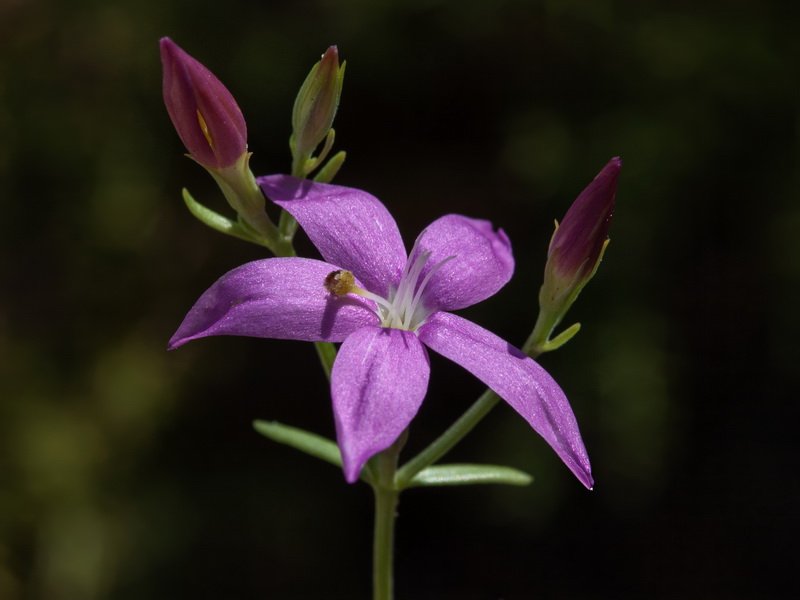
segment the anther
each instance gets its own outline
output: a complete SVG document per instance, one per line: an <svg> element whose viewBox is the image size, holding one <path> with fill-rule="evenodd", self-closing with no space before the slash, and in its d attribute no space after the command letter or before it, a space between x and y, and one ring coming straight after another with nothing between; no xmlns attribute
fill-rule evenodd
<svg viewBox="0 0 800 600"><path fill-rule="evenodd" d="M338 296L343 296L352 291L355 287L355 279L351 271L343 270L336 270L327 275L324 282L325 287L329 292Z"/></svg>

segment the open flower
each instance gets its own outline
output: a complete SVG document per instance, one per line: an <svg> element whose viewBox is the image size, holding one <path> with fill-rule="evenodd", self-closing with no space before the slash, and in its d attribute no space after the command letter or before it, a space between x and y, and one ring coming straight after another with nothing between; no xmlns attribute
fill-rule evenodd
<svg viewBox="0 0 800 600"><path fill-rule="evenodd" d="M451 214L434 221L419 236L408 255L394 219L376 198L360 190L276 175L258 179L265 194L295 217L325 259L275 258L251 262L227 273L201 296L169 343L173 349L193 339L214 335L236 335L312 341L342 342L331 375L333 407L346 480L354 482L367 459L390 446L410 424L426 394L430 372L426 346L466 368L511 405L552 447L586 487L593 485L588 458L570 405L556 382L533 360L491 332L448 311L464 308L494 295L511 277L514 266L509 240L501 230L495 232L489 222Z"/></svg>

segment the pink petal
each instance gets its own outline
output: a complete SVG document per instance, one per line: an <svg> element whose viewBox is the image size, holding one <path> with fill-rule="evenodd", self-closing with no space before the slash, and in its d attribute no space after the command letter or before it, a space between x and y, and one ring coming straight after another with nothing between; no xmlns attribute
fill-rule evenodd
<svg viewBox="0 0 800 600"><path fill-rule="evenodd" d="M341 346L332 370L331 383L338 442L342 453L345 476L348 482L354 482L368 459L394 443L416 414L426 394L430 369L426 350L414 334L403 330L366 326L350 335Z"/></svg>
<svg viewBox="0 0 800 600"><path fill-rule="evenodd" d="M258 178L258 182L267 197L290 213L299 223L326 261L353 272L368 290L383 297L387 296L389 286L399 279L406 262L406 252L396 222L381 202L366 192L357 189L313 182L284 175L272 175Z"/></svg>
<svg viewBox="0 0 800 600"><path fill-rule="evenodd" d="M514 272L514 262L510 242L502 229L495 231L489 221L473 219L459 215L451 214L436 220L419 235L413 260L420 251L426 250L432 252L423 274L435 265L450 256L456 257L443 264L432 277L425 290L425 304L429 309L454 310L470 306L495 294L508 282Z"/></svg>
<svg viewBox="0 0 800 600"><path fill-rule="evenodd" d="M193 339L216 335L231 335L311 341L341 341L358 328L379 322L371 301L351 296L340 297L332 295L326 290L324 283L326 275L339 268L321 261L301 258L273 258L248 263L230 271L209 288L194 305L169 343L169 349L174 349Z"/></svg>
<svg viewBox="0 0 800 600"><path fill-rule="evenodd" d="M473 323L450 313L435 313L418 331L419 339L432 349L467 369L511 405L551 446L563 461L586 487L591 489L593 482L589 460L573 413L566 397L558 385L543 368L530 358L497 336Z"/></svg>

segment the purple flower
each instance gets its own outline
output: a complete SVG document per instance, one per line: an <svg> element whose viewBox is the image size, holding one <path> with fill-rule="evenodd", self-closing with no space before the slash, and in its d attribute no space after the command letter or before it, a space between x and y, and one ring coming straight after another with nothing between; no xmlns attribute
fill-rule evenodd
<svg viewBox="0 0 800 600"><path fill-rule="evenodd" d="M170 39L165 37L160 40L160 49L163 68L163 97L170 117L182 141L193 158L207 168L220 169L233 166L245 154L247 147L247 132L245 120L233 96L221 82L204 66L185 52Z"/></svg>
<svg viewBox="0 0 800 600"><path fill-rule="evenodd" d="M295 217L325 259L275 258L251 262L227 273L201 296L169 343L171 349L197 338L215 335L235 335L342 343L330 375L337 434L347 481L354 482L368 458L391 445L414 418L426 393L430 374L427 347L463 366L511 405L552 447L586 487L593 485L588 458L570 405L556 382L531 358L487 330L450 312L492 297L510 278L515 268L509 241L502 230L494 231L490 222L450 214L433 222L419 236L408 255L394 219L377 199L359 190L277 175L259 178L264 194Z"/></svg>

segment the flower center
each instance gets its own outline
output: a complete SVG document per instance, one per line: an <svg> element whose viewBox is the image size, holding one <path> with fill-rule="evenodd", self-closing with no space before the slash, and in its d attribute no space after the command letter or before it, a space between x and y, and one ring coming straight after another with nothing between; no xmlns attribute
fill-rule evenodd
<svg viewBox="0 0 800 600"><path fill-rule="evenodd" d="M391 288L387 299L356 286L354 275L350 271L342 270L333 271L325 278L325 287L331 293L341 296L351 293L373 300L378 306L377 313L381 320L381 327L400 329L414 332L423 324L432 311L422 300L424 289L440 267L456 256L448 257L433 266L424 277L421 277L424 267L431 255L431 251L421 250L412 263L411 256L415 255L416 244L409 257L400 280L396 288Z"/></svg>

